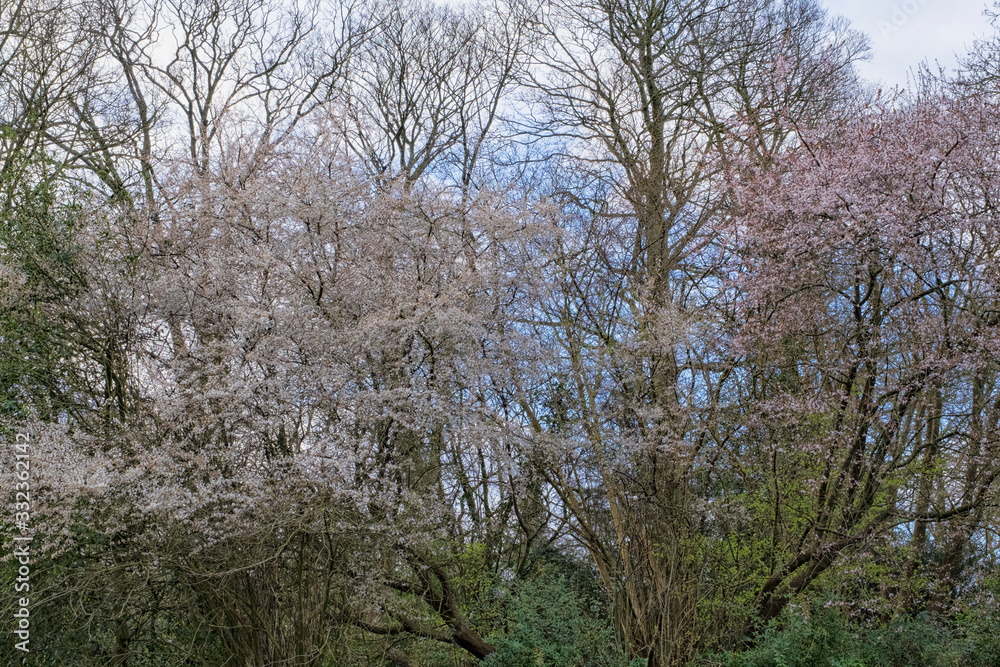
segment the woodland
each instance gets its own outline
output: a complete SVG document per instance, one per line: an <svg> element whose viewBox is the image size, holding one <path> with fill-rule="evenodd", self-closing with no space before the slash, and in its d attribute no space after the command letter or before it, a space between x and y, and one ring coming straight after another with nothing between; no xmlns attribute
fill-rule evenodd
<svg viewBox="0 0 1000 667"><path fill-rule="evenodd" d="M814 0L495 0L446 4L409 0L0 0L0 476L8 508L15 506L15 443L24 441L30 468L30 651L14 647L18 562L13 508L0 516L1 663L50 667L731 667L1000 665L1000 23L993 13L953 73L923 66L904 89L882 90L857 74L870 40Z"/></svg>

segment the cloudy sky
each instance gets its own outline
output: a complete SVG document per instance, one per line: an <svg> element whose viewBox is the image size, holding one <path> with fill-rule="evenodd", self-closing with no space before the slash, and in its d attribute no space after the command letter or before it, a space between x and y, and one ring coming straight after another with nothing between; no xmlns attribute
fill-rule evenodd
<svg viewBox="0 0 1000 667"><path fill-rule="evenodd" d="M949 69L955 65L955 52L963 53L976 37L993 31L982 12L993 0L981 0L824 0L831 13L848 17L855 27L868 33L874 52L871 62L860 65L862 74L888 87L894 85L905 87L907 72L926 58L932 63L936 60Z"/></svg>

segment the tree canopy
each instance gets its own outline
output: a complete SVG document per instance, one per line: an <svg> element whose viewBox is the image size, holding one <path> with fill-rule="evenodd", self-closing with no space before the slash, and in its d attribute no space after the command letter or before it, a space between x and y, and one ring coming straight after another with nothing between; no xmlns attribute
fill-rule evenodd
<svg viewBox="0 0 1000 667"><path fill-rule="evenodd" d="M448 665L670 667L685 665L995 664L1000 454L1000 48L997 36L974 43L956 76L918 72L910 91L878 91L854 72L868 39L812 0L506 0L445 6L423 0L296 2L277 0L0 0L0 434L31 436L31 654L4 644L3 659L35 665L434 666ZM16 608L13 516L4 516L3 605ZM13 504L17 480L12 453L1 468Z"/></svg>

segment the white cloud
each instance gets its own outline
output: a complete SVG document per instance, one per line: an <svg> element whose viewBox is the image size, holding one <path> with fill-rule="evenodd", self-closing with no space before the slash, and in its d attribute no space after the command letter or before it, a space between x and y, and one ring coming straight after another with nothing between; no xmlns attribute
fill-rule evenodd
<svg viewBox="0 0 1000 667"><path fill-rule="evenodd" d="M854 27L869 34L874 53L871 61L860 66L863 75L888 87L895 85L905 87L909 70L926 60L933 66L936 61L949 71L956 66L955 53L964 54L976 38L986 34L992 29L982 14L987 5L983 0L827 0L826 5L832 15L842 15L851 20Z"/></svg>

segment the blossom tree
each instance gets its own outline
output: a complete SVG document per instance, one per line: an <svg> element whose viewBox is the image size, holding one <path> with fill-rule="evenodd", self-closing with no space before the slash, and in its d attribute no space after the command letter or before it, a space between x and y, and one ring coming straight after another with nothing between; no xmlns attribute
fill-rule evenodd
<svg viewBox="0 0 1000 667"><path fill-rule="evenodd" d="M740 400L754 406L732 438L730 453L748 488L755 488L771 509L768 575L758 593L762 619L774 618L792 596L809 586L849 550L905 532L919 560L932 542L942 552L938 586L953 587L970 540L996 487L997 363L993 312L998 286L992 251L997 241L995 165L999 156L993 108L980 102L927 92L901 110L877 106L845 128L801 133L799 147L770 171L739 176L736 191L740 213L733 218L729 236L738 258L729 271L737 333L731 344L749 362L738 381ZM799 494L806 499L787 506L786 498ZM747 454L757 465L744 466Z"/></svg>
<svg viewBox="0 0 1000 667"><path fill-rule="evenodd" d="M748 638L795 602L838 592L858 615L929 610L943 615L979 582L969 560L993 548L1000 420L996 177L1000 155L992 51L984 46L957 83L927 77L916 94L880 97L854 76L866 41L812 2L504 2L460 8L416 2L280 5L260 0L103 2L91 10L41 2L0 8L11 29L0 38L0 158L0 427L32 433L33 550L44 560L31 581L45 653L54 664L437 665L587 659L665 667ZM34 25L49 26L65 49L35 40ZM880 580L869 562L892 566Z"/></svg>

